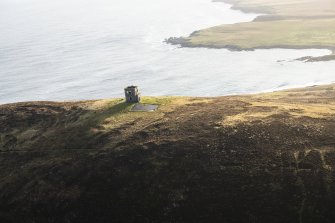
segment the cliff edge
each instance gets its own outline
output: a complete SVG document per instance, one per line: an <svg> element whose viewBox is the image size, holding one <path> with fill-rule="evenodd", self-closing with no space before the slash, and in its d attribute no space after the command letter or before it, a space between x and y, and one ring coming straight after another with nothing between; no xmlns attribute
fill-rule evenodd
<svg viewBox="0 0 335 223"><path fill-rule="evenodd" d="M32 102L0 105L0 222L26 223L33 222L223 222L334 222L335 180L335 85L326 85L263 94L209 98L167 97L154 98L150 97L144 98L144 103L160 105L158 110L153 112L130 112L131 104L126 104L120 99L74 102Z"/></svg>

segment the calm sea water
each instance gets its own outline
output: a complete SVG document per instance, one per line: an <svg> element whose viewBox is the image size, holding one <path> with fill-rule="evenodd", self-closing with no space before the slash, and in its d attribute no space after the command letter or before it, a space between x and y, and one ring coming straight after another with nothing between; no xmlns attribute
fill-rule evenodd
<svg viewBox="0 0 335 223"><path fill-rule="evenodd" d="M209 0L50 0L0 0L0 103L34 100L67 100L115 97L123 96L123 88L128 85L139 85L143 95L173 95L212 96L258 92L291 87L334 82L335 62L305 63L290 60L300 57L310 55L316 56L331 53L327 50L259 50L252 52L231 52L227 50L207 49L194 49L180 48L163 43L164 39L173 36L185 36L196 30L221 24L251 21L257 14L246 14L239 11L231 10L229 5L222 3L214 3Z"/></svg>

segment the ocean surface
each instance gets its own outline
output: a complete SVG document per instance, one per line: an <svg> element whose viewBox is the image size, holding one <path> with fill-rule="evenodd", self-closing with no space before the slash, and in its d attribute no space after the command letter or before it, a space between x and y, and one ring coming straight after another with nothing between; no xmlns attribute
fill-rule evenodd
<svg viewBox="0 0 335 223"><path fill-rule="evenodd" d="M165 38L190 35L193 31L217 25L251 21L258 15L247 14L240 11L232 10L228 4L211 2L210 0L37 0L0 0L0 103L7 103L32 100L65 100L92 99L123 96L123 88L128 85L139 85L143 95L157 95L214 96L270 91L278 89L334 82L335 62L305 63L291 60L305 56L315 56L329 54L329 50L286 50L282 49L258 50L251 52L231 52L227 50L196 48L198 49L181 48L163 43Z"/></svg>

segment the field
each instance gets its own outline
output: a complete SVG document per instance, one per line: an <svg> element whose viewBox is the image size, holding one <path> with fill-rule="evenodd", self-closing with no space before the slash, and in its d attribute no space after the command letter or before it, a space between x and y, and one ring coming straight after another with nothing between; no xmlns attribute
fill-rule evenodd
<svg viewBox="0 0 335 223"><path fill-rule="evenodd" d="M208 98L170 97L145 97L143 103L160 104L156 112L130 112L131 104L127 104L121 99L114 99L74 102L30 102L4 105L0 105L0 221L5 223L56 222L115 222L279 222L334 222L335 182L335 84L263 94Z"/></svg>

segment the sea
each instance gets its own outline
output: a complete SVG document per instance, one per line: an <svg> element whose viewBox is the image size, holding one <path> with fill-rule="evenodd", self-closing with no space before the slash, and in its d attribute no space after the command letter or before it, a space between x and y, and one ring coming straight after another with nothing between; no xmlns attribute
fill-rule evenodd
<svg viewBox="0 0 335 223"><path fill-rule="evenodd" d="M318 56L330 54L330 50L310 49L305 50L275 49L233 52L225 49L183 48L167 44L163 41L170 37L188 36L194 31L219 25L253 21L259 14L233 10L229 4L207 0L29 0L0 0L0 104L27 101L55 100L64 101L122 97L124 86L137 85L144 96L218 96L264 92L311 85L331 83L335 80L335 61L306 63L294 59L306 56Z"/></svg>

